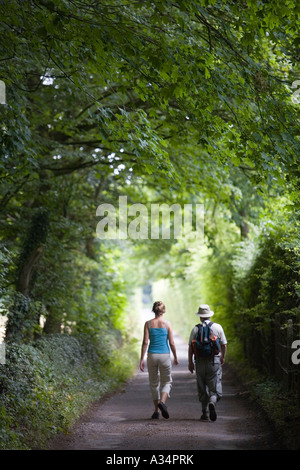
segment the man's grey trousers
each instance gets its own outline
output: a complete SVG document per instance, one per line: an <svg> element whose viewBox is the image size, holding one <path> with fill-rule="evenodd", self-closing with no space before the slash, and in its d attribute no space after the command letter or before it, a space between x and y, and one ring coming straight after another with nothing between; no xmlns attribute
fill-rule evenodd
<svg viewBox="0 0 300 470"><path fill-rule="evenodd" d="M209 403L213 403L215 405L217 401L221 399L222 395L222 367L220 361L220 357L214 355L214 358L210 357L204 358L196 358L195 365L197 381L198 394L199 400L202 404L202 409L206 410Z"/></svg>

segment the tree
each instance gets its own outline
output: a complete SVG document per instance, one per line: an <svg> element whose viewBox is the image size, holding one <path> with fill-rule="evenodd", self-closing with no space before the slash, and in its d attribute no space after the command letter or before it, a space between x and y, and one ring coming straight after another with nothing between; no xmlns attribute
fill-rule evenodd
<svg viewBox="0 0 300 470"><path fill-rule="evenodd" d="M51 0L20 2L16 0L1 6L3 42L0 74L7 87L7 106L1 106L2 120L0 162L3 182L0 199L2 243L14 256L14 267L6 281L14 281L16 290L29 296L36 290L33 277L51 265L49 283L60 274L59 260L53 256L55 242L61 254L72 248L93 258L95 233L94 210L100 202L117 200L118 195L134 182L159 191L161 196L170 200L175 197L186 201L198 195L231 210L245 235L248 200L259 190L267 196L270 187L289 191L298 203L298 171L297 167L299 110L291 99L291 84L297 73L297 35L299 6L288 0L283 4L248 2L185 1L179 2L92 2ZM22 255L38 213L47 213L50 221L41 245L35 247L22 265ZM75 264L75 258L66 256L66 263ZM132 198L138 200L140 193L132 190ZM16 276L16 266L24 266L22 271ZM158 195L150 191L147 198Z"/></svg>

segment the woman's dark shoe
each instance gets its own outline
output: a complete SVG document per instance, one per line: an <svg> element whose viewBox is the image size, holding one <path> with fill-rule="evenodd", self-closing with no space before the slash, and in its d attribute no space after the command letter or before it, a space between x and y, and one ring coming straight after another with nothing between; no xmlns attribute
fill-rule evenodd
<svg viewBox="0 0 300 470"><path fill-rule="evenodd" d="M167 408L167 407L164 403L160 402L158 405L158 407L161 411L162 415L165 419L168 419L169 418L169 414Z"/></svg>
<svg viewBox="0 0 300 470"><path fill-rule="evenodd" d="M200 418L201 421L209 421L209 419L207 411L203 411L203 413Z"/></svg>
<svg viewBox="0 0 300 470"><path fill-rule="evenodd" d="M215 412L215 407L213 403L209 403L209 412L210 420L212 421L216 421L217 417L216 410Z"/></svg>
<svg viewBox="0 0 300 470"><path fill-rule="evenodd" d="M159 419L159 413L155 411L152 415L151 419Z"/></svg>

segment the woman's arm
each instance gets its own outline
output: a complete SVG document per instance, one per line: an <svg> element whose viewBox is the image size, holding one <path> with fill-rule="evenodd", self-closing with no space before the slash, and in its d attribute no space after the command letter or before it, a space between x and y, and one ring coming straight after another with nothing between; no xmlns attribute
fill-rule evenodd
<svg viewBox="0 0 300 470"><path fill-rule="evenodd" d="M188 368L192 374L194 371L193 354L193 352L192 345L189 345L188 350Z"/></svg>
<svg viewBox="0 0 300 470"><path fill-rule="evenodd" d="M142 345L141 349L140 366L140 370L144 372L144 357L146 353L148 345L149 339L149 330L147 322L146 322L144 326L144 332Z"/></svg>
<svg viewBox="0 0 300 470"><path fill-rule="evenodd" d="M173 354L174 358L174 365L177 365L178 363L177 354L174 340L172 328L170 322L168 322L168 327L167 325L168 333L168 338L171 350Z"/></svg>

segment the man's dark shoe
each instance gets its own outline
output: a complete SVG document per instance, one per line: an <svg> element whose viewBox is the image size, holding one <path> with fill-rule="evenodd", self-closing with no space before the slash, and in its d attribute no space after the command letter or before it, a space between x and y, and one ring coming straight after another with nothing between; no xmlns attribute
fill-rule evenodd
<svg viewBox="0 0 300 470"><path fill-rule="evenodd" d="M164 403L160 402L158 405L158 407L161 411L162 415L165 419L168 419L169 418L169 414L167 408L167 407Z"/></svg>
<svg viewBox="0 0 300 470"><path fill-rule="evenodd" d="M209 416L211 421L216 421L217 417L217 416L214 404L213 403L209 403Z"/></svg>
<svg viewBox="0 0 300 470"><path fill-rule="evenodd" d="M159 413L155 411L152 415L151 419L159 419Z"/></svg>

